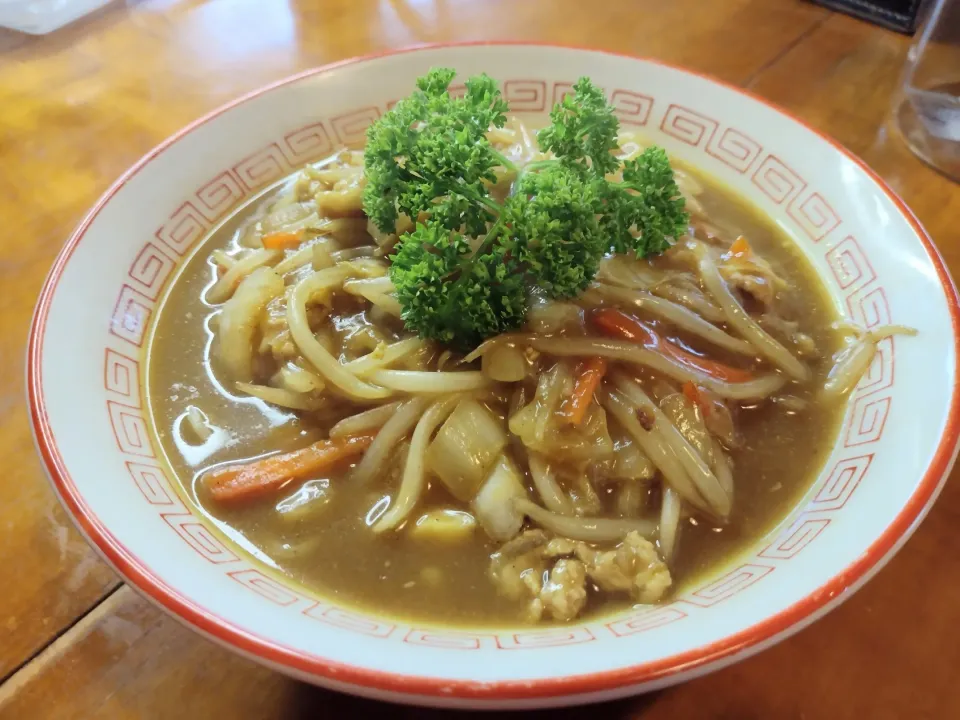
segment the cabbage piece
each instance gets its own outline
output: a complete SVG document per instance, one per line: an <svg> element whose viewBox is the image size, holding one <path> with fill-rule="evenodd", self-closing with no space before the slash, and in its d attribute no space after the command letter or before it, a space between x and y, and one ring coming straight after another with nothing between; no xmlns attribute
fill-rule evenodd
<svg viewBox="0 0 960 720"><path fill-rule="evenodd" d="M472 399L463 399L440 429L427 452L427 466L444 484L457 499L467 503L474 498L488 472L507 442L507 437L499 420L479 403Z"/></svg>
<svg viewBox="0 0 960 720"><path fill-rule="evenodd" d="M471 503L471 507L478 521L488 536L497 541L507 541L519 533L524 521L524 515L515 507L514 498L527 498L527 492L521 475L513 461L507 455L502 454L488 477Z"/></svg>
<svg viewBox="0 0 960 720"><path fill-rule="evenodd" d="M510 419L509 424L510 431L522 440L525 446L550 458L573 462L597 460L610 456L615 451L607 426L606 412L594 403L590 406L583 422L578 425L572 425L554 416L549 417L545 425L543 435L538 437L538 428L543 410L535 400L514 414Z"/></svg>
<svg viewBox="0 0 960 720"><path fill-rule="evenodd" d="M482 357L482 372L492 380L500 382L517 382L523 380L527 373L528 367L523 350L515 346L509 345L503 345L493 349Z"/></svg>
<svg viewBox="0 0 960 720"><path fill-rule="evenodd" d="M218 357L226 374L231 380L246 382L252 379L254 355L253 341L261 317L270 302L284 292L284 281L270 268L258 268L242 281L233 295L225 304L219 318L217 333L218 344L217 349Z"/></svg>

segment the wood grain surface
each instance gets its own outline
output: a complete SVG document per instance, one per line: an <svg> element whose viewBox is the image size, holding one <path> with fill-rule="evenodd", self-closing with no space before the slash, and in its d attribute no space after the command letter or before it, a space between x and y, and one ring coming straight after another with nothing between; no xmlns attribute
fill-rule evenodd
<svg viewBox="0 0 960 720"><path fill-rule="evenodd" d="M621 0L589 3L571 0L128 0L44 38L0 31L0 369L0 456L7 460L0 481L0 718L161 718L440 717L443 713L398 708L341 696L300 684L225 651L180 626L124 586L83 542L49 490L30 438L23 398L23 353L30 314L42 281L59 247L87 208L127 166L177 128L235 96L302 69L355 55L424 42L494 38L527 39L592 46L665 59L749 88L807 120L859 154L901 193L933 235L954 273L960 268L958 188L918 162L884 126L909 39L797 0ZM613 718L960 718L960 691L954 678L960 655L952 630L960 624L960 484L951 482L924 525L891 564L856 597L810 629L746 662L661 693L586 710L553 711L549 718L575 718L594 713Z"/></svg>

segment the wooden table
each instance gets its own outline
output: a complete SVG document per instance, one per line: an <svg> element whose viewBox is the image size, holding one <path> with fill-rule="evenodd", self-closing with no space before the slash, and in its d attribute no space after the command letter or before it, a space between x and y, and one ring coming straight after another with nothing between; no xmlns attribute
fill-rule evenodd
<svg viewBox="0 0 960 720"><path fill-rule="evenodd" d="M82 214L126 167L177 128L234 96L307 67L388 48L433 41L508 37L595 46L665 59L749 88L801 116L864 158L901 193L933 235L954 272L960 269L958 188L921 164L883 127L909 39L797 0L321 0L127 0L48 37L34 38L0 31L0 457L5 460L0 486L0 718L271 718L435 715L348 698L291 681L202 640L140 599L87 547L53 497L34 452L24 408L22 359L28 322L41 282L61 244ZM846 604L810 629L746 662L670 690L592 710L573 710L552 715L663 718L960 718L960 645L955 640L960 618L960 481L951 483L917 535L877 578Z"/></svg>

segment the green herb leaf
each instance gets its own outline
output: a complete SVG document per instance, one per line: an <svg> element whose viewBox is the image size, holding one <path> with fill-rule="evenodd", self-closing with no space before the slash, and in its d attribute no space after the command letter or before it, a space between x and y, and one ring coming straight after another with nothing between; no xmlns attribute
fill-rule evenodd
<svg viewBox="0 0 960 720"><path fill-rule="evenodd" d="M552 151L563 163L573 167L586 168L589 159L589 166L593 173L601 176L617 171L619 163L612 153L618 149L617 137L619 123L604 95L588 78L582 76L574 86L574 93L566 95L561 102L554 106L550 114L551 124L538 134L538 143L542 151Z"/></svg>
<svg viewBox="0 0 960 720"><path fill-rule="evenodd" d="M406 326L422 337L466 349L474 346L489 336L515 329L521 325L526 311L526 294L524 277L504 244L492 243L489 250L476 254L467 238L458 233L448 231L436 222L427 225L421 224L402 238L392 261L390 272L402 310L402 318Z"/></svg>
<svg viewBox="0 0 960 720"><path fill-rule="evenodd" d="M600 207L598 183L584 179L564 165L555 165L537 173L526 174L519 180L516 193L508 205L505 217L514 234L518 258L534 282L550 296L573 297L583 291L592 281L609 244L596 217Z"/></svg>
<svg viewBox="0 0 960 720"><path fill-rule="evenodd" d="M622 166L615 155L619 124L602 91L584 77L551 113L551 124L538 134L539 146L556 157L520 169L511 194L501 203L489 194L498 165L515 170L485 137L491 127L503 127L507 106L495 82L484 74L467 80L464 98L454 98L448 93L454 70L439 68L418 79L415 93L401 101L369 128L365 158L364 211L382 232L393 233L401 213L418 220L416 228L399 239L390 271L406 327L423 337L465 349L490 336L517 328L523 323L529 286L536 285L550 297L574 297L591 283L606 251L633 252L640 256L664 251L686 228L688 217L664 150L652 147ZM605 177L622 170L622 182L610 182Z"/></svg>

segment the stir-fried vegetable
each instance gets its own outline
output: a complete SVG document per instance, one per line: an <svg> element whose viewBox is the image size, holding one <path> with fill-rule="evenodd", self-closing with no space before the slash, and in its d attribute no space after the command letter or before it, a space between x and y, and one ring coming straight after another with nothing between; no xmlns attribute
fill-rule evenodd
<svg viewBox="0 0 960 720"><path fill-rule="evenodd" d="M482 357L482 372L491 379L500 382L518 382L526 376L528 371L528 364L521 349L506 345L497 348Z"/></svg>
<svg viewBox="0 0 960 720"><path fill-rule="evenodd" d="M557 514L545 509L526 499L516 499L512 502L516 508L530 518L533 522L566 538L588 542L607 542L620 540L630 532L637 532L644 537L651 537L655 535L657 527L656 521L643 519L586 518L570 517Z"/></svg>
<svg viewBox="0 0 960 720"><path fill-rule="evenodd" d="M746 256L751 254L751 248L745 236L741 235L730 245L729 254L732 256Z"/></svg>
<svg viewBox="0 0 960 720"><path fill-rule="evenodd" d="M471 503L471 507L485 532L494 540L505 541L515 536L520 530L525 517L514 505L514 500L518 498L523 499L527 497L522 476L508 455L502 454Z"/></svg>
<svg viewBox="0 0 960 720"><path fill-rule="evenodd" d="M542 150L555 153L556 159L540 161L520 169L495 149L486 137L488 129L504 127L507 105L494 81L484 74L467 80L465 96L456 99L447 92L455 71L436 68L417 81L418 89L369 127L365 156L364 210L381 233L395 234L400 217L418 218L416 228L401 235L390 270L405 325L424 337L468 348L487 337L520 326L526 314L528 285L536 285L550 297L574 296L586 288L596 274L604 253L611 249L641 255L662 251L685 230L688 217L665 152L651 147L623 164L610 152L617 147L618 122L602 92L585 77L551 114L552 124L540 134ZM499 167L516 175L513 191L501 202L490 193ZM620 171L622 181L607 180L606 175Z"/></svg>
<svg viewBox="0 0 960 720"><path fill-rule="evenodd" d="M567 402L563 409L565 416L572 424L579 425L583 420L596 390L606 371L607 364L605 359L601 357L589 359L584 363L576 380L573 393Z"/></svg>
<svg viewBox="0 0 960 720"><path fill-rule="evenodd" d="M263 247L272 250L280 249L282 250L296 248L300 246L303 236L301 232L280 231L265 235L262 239Z"/></svg>
<svg viewBox="0 0 960 720"><path fill-rule="evenodd" d="M266 457L248 463L227 465L212 469L202 476L201 481L214 500L225 503L243 501L278 491L292 482L324 471L339 462L359 454L373 442L373 433L341 438L322 440L296 451Z"/></svg>
<svg viewBox="0 0 960 720"><path fill-rule="evenodd" d="M427 467L437 475L455 497L462 501L469 501L473 499L492 465L508 441L500 422L481 405L473 399L465 399L460 402L441 428L427 451Z"/></svg>
<svg viewBox="0 0 960 720"><path fill-rule="evenodd" d="M654 330L637 319L613 308L603 308L593 314L593 322L608 335L634 341L649 349L658 351L678 362L700 371L718 380L729 382L749 382L755 377L749 372L691 353L672 343L662 340Z"/></svg>
<svg viewBox="0 0 960 720"><path fill-rule="evenodd" d="M282 294L284 290L283 280L270 268L258 268L240 282L234 294L225 304L219 317L218 332L218 355L229 376L240 381L247 381L253 376L253 341L260 315L270 301Z"/></svg>
<svg viewBox="0 0 960 720"><path fill-rule="evenodd" d="M425 460L430 437L438 425L443 422L453 409L457 401L456 396L448 396L432 404L424 413L417 424L410 442L410 446L399 490L396 497L388 510L373 527L374 531L379 533L394 529L402 523L419 500L425 485Z"/></svg>

